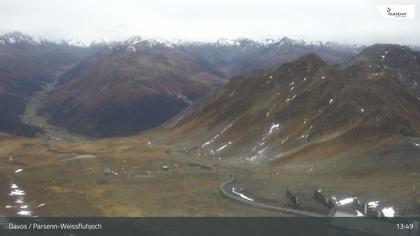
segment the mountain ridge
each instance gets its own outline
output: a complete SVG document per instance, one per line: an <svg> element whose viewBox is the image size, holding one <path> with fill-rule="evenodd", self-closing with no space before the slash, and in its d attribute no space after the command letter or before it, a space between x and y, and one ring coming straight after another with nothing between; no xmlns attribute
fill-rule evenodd
<svg viewBox="0 0 420 236"><path fill-rule="evenodd" d="M231 158L238 161L253 162L277 162L312 147L328 147L335 152L328 154L333 156L370 143L374 143L394 137L420 137L420 102L395 75L389 67L385 68L381 65L375 65L369 61L360 61L341 66L329 65L317 55L309 54L292 62L286 63L276 69L256 71L247 75L235 77L226 84L217 95L215 95L199 108L168 126L167 130L180 140L184 136L190 138L182 142L189 143L200 156L208 158Z"/></svg>
<svg viewBox="0 0 420 236"><path fill-rule="evenodd" d="M218 88L235 74L241 74L254 69L261 69L275 65L280 65L306 52L318 51L305 46L296 46L291 39L282 39L282 46L275 47L273 51L268 47L247 39L240 39L233 45L227 45L221 42L214 44L185 44L169 45L161 41L152 41L139 37L133 37L124 41L107 44L100 44L93 46L93 53L86 59L67 72L60 80L56 88L49 97L47 104L43 111L53 124L64 127L88 136L103 137L127 135L132 135L150 128L154 128L168 120L194 101ZM157 119L147 118L149 125L143 126L145 117L160 113L156 110L141 101L142 96L158 95L149 102L162 99L158 104L172 104L176 109L169 113ZM343 60L355 54L352 48L334 46L334 48L319 47L320 53L330 62ZM115 116L116 113L126 114L127 118L123 115ZM150 112L140 107L148 107ZM115 117L108 121L106 117ZM128 114L135 114L133 118ZM162 106L163 111L166 105Z"/></svg>
<svg viewBox="0 0 420 236"><path fill-rule="evenodd" d="M75 47L64 41L57 43L35 38L16 32L0 36L0 51L7 52L11 55L19 50L31 48L41 48L33 54L41 54L52 50L65 49L53 62L36 66L41 70L58 70L51 65L62 63L65 67L59 68L59 72L40 79L38 75L20 76L30 90L22 95L13 119L21 113L25 102L33 92L39 90L41 85L53 79L58 81L56 87L47 97L47 103L40 112L49 118L52 123L89 136L89 132L96 137L131 135L157 126L177 115L180 111L219 87L232 77L231 83L235 83L238 75L268 70L290 62L310 53L318 55L309 54L313 63L351 65L351 61L363 61L363 57L379 60L375 65L382 70L386 67L392 68L394 62L386 60L382 61L369 52L370 48L332 43L313 42L307 43L302 40L295 40L285 37L278 40L265 40L261 42L244 38L234 40L222 39L212 43L198 43L176 42L164 40L151 40L136 36L117 42L98 42L86 47L77 42ZM396 71L393 76L402 74L400 81L406 86L412 85L411 94L417 94L415 87L417 72L408 66L403 73ZM9 88L14 81L9 79L1 89ZM21 93L23 88L17 88L8 94ZM149 125L142 125L141 117L146 118ZM405 58L411 58L412 54L399 53ZM284 99L292 102L295 98L291 96ZM141 111L143 106L154 112ZM411 59L411 64L417 63L416 59ZM72 63L67 63L66 58L72 59ZM5 78L13 77L8 74ZM138 126L143 128L129 128ZM169 113L162 112L166 109ZM80 58L75 60L70 58ZM146 100L142 101L143 96Z"/></svg>

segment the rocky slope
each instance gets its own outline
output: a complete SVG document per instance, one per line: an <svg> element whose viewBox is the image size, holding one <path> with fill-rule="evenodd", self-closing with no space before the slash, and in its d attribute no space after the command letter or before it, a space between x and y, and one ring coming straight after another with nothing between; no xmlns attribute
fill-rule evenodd
<svg viewBox="0 0 420 236"><path fill-rule="evenodd" d="M348 64L359 63L357 62L364 61L369 62L373 66L378 66L390 73L396 78L415 96L420 99L420 90L418 89L420 85L420 52L412 50L408 47L404 46L381 44L377 44L363 50L359 55L351 60Z"/></svg>
<svg viewBox="0 0 420 236"><path fill-rule="evenodd" d="M280 163L293 158L303 158L316 159L340 155L351 150L366 151L375 148L394 137L420 137L420 102L408 90L394 72L400 70L400 63L384 66L363 55L370 51L376 52L385 48L389 51L394 49L401 51L411 51L404 47L393 45L377 45L366 49L348 63L338 66L330 66L316 54L310 54L272 70L257 71L244 76L238 76L229 81L218 94L210 98L193 112L176 122L170 129L173 135L188 143L192 142L196 149L197 155L215 159L224 158L232 158L252 162L267 162ZM391 55L389 61L400 59ZM359 60L360 56L367 60ZM418 64L413 66L417 70Z"/></svg>

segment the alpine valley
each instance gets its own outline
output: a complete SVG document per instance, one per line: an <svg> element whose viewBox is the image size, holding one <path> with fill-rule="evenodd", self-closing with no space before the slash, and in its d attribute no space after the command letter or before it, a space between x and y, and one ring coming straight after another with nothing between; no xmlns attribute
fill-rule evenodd
<svg viewBox="0 0 420 236"><path fill-rule="evenodd" d="M420 157L420 54L415 47L389 44L376 44L368 46L342 44L331 42L306 42L285 37L278 40L222 39L215 42L201 42L171 41L133 37L123 41L83 44L76 40L50 41L15 32L0 36L0 183L0 215L15 216L312 216L340 214L393 217L420 214ZM248 207L239 207L227 198L244 203ZM290 200L290 193L299 200L299 204ZM328 202L319 201L320 193Z"/></svg>

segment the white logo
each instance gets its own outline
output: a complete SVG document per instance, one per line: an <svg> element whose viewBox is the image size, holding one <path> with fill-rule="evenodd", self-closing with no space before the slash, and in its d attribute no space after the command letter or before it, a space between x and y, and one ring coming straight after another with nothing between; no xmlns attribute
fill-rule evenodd
<svg viewBox="0 0 420 236"><path fill-rule="evenodd" d="M415 6L413 5L378 5L377 8L384 18L389 19L414 19L415 17Z"/></svg>

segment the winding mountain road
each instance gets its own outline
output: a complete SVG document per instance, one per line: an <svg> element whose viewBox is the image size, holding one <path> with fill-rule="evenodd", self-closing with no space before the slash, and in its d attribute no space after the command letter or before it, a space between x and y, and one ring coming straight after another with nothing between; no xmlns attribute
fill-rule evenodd
<svg viewBox="0 0 420 236"><path fill-rule="evenodd" d="M327 215L318 214L306 211L283 207L258 202L254 200L249 200L249 198L245 198L238 194L238 192L234 191L234 184L236 180L236 176L233 173L226 170L220 170L231 177L226 181L219 185L219 190L222 195L235 201L235 202L239 202L252 207L269 210L275 211L282 212L294 215L310 217L323 217Z"/></svg>

